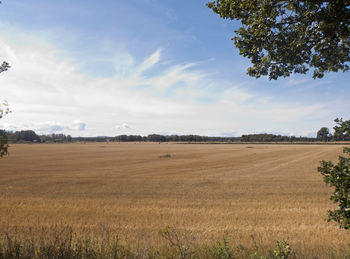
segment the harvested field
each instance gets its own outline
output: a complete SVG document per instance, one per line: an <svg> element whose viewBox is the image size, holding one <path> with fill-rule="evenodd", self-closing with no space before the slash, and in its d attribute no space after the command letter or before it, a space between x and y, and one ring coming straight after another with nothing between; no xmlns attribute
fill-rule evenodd
<svg viewBox="0 0 350 259"><path fill-rule="evenodd" d="M350 242L349 233L336 227L335 223L327 223L327 210L334 206L329 199L331 189L325 186L317 169L320 160L336 160L343 147L338 145L256 145L252 144L238 145L199 145L144 143L92 143L86 144L42 144L32 145L20 144L11 146L10 156L0 160L0 233L7 232L25 238L55 235L66 225L73 227L75 238L83 237L102 238L111 232L116 233L126 242L138 248L161 245L159 230L171 225L180 232L195 236L198 244L209 244L226 236L232 245L259 246L262 250L272 248L276 240L288 239L292 248L302 256L317 255L322 258L339 256L347 249Z"/></svg>

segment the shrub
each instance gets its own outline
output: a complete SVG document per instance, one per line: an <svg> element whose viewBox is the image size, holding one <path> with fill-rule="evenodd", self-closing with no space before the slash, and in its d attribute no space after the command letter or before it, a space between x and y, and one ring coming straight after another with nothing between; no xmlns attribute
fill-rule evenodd
<svg viewBox="0 0 350 259"><path fill-rule="evenodd" d="M325 183L330 186L335 188L333 193L330 198L333 201L338 204L338 208L334 210L328 210L328 221L335 220L340 228L349 229L350 227L350 173L349 169L350 163L350 157L339 156L338 164L334 164L330 161L321 161L321 166L317 169L323 176ZM343 153L349 155L350 153L350 148L343 148Z"/></svg>
<svg viewBox="0 0 350 259"><path fill-rule="evenodd" d="M210 252L211 256L216 259L231 259L235 258L234 253L234 251L229 247L228 240L225 238L224 237L222 241L217 241L217 242L212 248L211 246Z"/></svg>

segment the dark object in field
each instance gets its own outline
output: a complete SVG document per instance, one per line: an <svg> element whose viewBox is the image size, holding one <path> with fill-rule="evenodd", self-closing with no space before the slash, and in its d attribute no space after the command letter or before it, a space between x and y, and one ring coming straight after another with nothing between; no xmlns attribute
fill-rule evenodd
<svg viewBox="0 0 350 259"><path fill-rule="evenodd" d="M170 154L166 154L166 155L159 156L159 158L171 158L171 155Z"/></svg>

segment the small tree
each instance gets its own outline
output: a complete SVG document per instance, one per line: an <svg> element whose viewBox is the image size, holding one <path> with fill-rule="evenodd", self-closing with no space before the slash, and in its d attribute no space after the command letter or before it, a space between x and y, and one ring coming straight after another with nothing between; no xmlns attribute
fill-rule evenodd
<svg viewBox="0 0 350 259"><path fill-rule="evenodd" d="M349 171L350 163L350 148L344 148L343 151L348 157L339 156L338 164L334 164L330 161L321 161L321 166L317 169L323 176L324 182L332 187L336 187L334 191L330 198L333 201L338 204L338 208L332 211L333 210L328 211L328 221L333 220L337 222L340 228L350 229L350 169ZM350 120L346 121L337 118L335 121L338 125L334 127L335 132L334 135L336 140L344 140L350 133Z"/></svg>
<svg viewBox="0 0 350 259"><path fill-rule="evenodd" d="M334 164L330 161L321 161L321 166L317 169L323 176L324 182L332 187L336 187L334 191L330 198L333 201L338 204L338 208L334 210L328 210L328 221L333 220L337 222L340 228L350 229L350 169L349 171L350 163L350 148L344 148L343 152L349 156L347 157L339 156L339 160L337 164Z"/></svg>
<svg viewBox="0 0 350 259"><path fill-rule="evenodd" d="M325 141L325 142L329 140L330 136L330 133L328 128L324 127L322 127L317 133L317 138L318 140Z"/></svg>

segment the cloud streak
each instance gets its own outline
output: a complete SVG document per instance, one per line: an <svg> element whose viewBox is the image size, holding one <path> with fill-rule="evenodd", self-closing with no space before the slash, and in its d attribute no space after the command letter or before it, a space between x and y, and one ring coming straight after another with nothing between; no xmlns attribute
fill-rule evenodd
<svg viewBox="0 0 350 259"><path fill-rule="evenodd" d="M12 69L0 75L0 98L8 100L14 113L1 120L0 126L10 129L33 129L41 133L65 132L75 136L116 135L123 131L133 134L147 134L161 132L177 132L177 134L191 134L218 135L222 132L236 132L237 134L258 128L263 131L286 130L284 126L285 121L298 123L323 109L322 105L316 103L297 107L293 104L272 102L269 95L260 96L244 87L242 82L232 83L211 75L207 71L199 69L195 63L172 64L162 58L162 49L158 49L143 60L139 60L125 50L120 49L111 55L115 74L109 77L94 77L81 71L79 66L69 59L64 51L58 49L53 45L41 39L21 34L20 39L0 36L0 55L12 65ZM121 122L116 126L115 117ZM307 129L301 128L300 133ZM28 42L25 45L18 42Z"/></svg>

